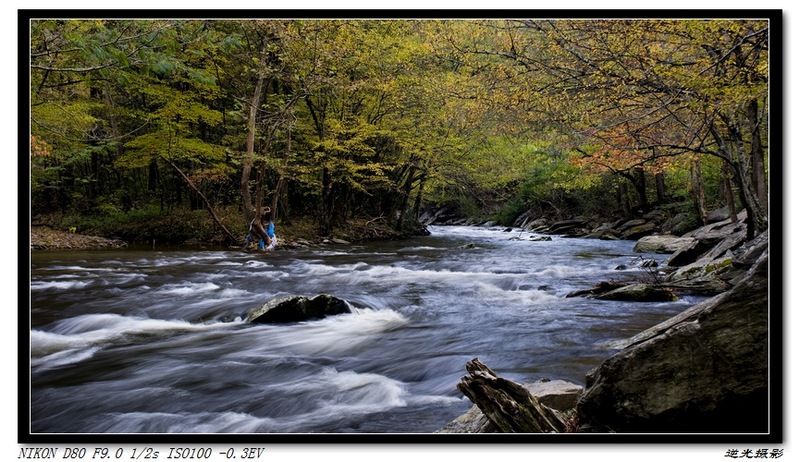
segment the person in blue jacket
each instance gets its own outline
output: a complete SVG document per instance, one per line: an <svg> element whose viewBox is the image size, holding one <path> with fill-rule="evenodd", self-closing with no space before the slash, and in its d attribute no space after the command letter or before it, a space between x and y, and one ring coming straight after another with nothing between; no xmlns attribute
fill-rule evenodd
<svg viewBox="0 0 800 462"><path fill-rule="evenodd" d="M262 216L262 228L266 228L266 234L268 239L264 240L265 246L264 251L270 251L275 250L277 243L277 238L275 234L275 228L270 208L266 206L266 212Z"/></svg>
<svg viewBox="0 0 800 462"><path fill-rule="evenodd" d="M250 222L249 237L258 239L258 249L264 251L271 251L275 249L277 244L277 239L274 230L274 223L272 220L272 216L270 207L262 207L260 216L257 216Z"/></svg>

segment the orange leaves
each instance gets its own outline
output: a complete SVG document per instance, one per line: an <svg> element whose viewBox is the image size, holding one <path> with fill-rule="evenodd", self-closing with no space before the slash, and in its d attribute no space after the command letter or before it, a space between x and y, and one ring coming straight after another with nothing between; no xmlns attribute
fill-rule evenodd
<svg viewBox="0 0 800 462"><path fill-rule="evenodd" d="M37 157L51 157L53 153L52 146L43 139L35 135L31 135L30 140L30 154L32 158Z"/></svg>

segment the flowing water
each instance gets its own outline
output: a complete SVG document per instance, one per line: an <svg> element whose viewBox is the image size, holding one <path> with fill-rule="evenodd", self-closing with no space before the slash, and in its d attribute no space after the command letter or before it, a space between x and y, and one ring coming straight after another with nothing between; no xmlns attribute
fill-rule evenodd
<svg viewBox="0 0 800 462"><path fill-rule="evenodd" d="M436 431L472 405L456 388L468 360L478 357L502 377L521 382L550 378L583 384L585 374L613 352L610 345L666 319L700 300L688 297L672 303L633 303L564 298L572 290L587 288L600 281L650 276L634 264L642 257L663 261L666 256L634 254L633 242L559 238L546 242L527 241L530 234L493 228L433 226L431 236L409 240L257 254L228 250L196 250L36 251L31 255L30 308L30 429L32 433L347 433L427 433ZM259 325L242 323L242 314L276 296L328 293L351 302L356 312L314 321L284 325Z"/></svg>

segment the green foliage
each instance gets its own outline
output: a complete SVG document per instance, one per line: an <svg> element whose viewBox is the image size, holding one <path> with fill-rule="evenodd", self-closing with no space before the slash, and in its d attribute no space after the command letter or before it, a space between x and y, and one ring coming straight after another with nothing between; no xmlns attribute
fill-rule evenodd
<svg viewBox="0 0 800 462"><path fill-rule="evenodd" d="M462 193L457 194L454 200L456 209L463 215L468 217L481 218L485 216L485 210L478 202L474 194L466 194Z"/></svg>
<svg viewBox="0 0 800 462"><path fill-rule="evenodd" d="M496 212L490 215L491 220L496 222L497 224L505 226L511 226L518 217L530 208L525 204L529 201L521 197L514 197L507 202Z"/></svg>
<svg viewBox="0 0 800 462"><path fill-rule="evenodd" d="M245 190L271 200L279 184L282 211L314 212L323 226L360 212L396 218L420 192L426 200L455 204L471 216L491 214L506 225L522 212L534 207L589 213L617 208L612 196L636 167L646 170L650 195L654 174L663 174L671 196L690 197L689 156L700 155L706 193L712 203L722 204L721 158L746 171L749 151L766 132L768 76L767 25L760 21L536 21L182 20L48 20L31 22L31 183L35 209L85 210L106 229L127 229L122 221L158 203L158 214L202 208L195 187L216 207L243 206ZM746 107L756 107L761 125L751 129ZM249 116L256 87L260 90L251 131ZM145 221L156 227L155 211ZM185 173L192 187L172 166Z"/></svg>

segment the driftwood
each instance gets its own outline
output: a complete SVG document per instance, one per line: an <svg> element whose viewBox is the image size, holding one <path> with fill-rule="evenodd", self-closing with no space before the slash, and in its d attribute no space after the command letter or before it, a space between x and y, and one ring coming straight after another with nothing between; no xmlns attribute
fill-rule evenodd
<svg viewBox="0 0 800 462"><path fill-rule="evenodd" d="M204 194L199 190L191 179L170 159L166 159L192 190L203 200L205 207L221 230L225 233L231 242L241 245L241 241L228 230L214 211L213 207Z"/></svg>
<svg viewBox="0 0 800 462"><path fill-rule="evenodd" d="M474 403L501 432L508 433L561 433L565 431L566 423L563 417L556 411L540 403L524 386L509 380L499 377L487 366L476 358L467 363L466 369L470 375L462 377L457 388Z"/></svg>

